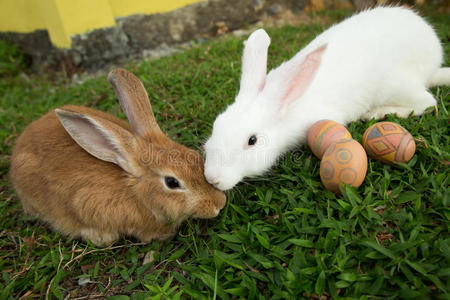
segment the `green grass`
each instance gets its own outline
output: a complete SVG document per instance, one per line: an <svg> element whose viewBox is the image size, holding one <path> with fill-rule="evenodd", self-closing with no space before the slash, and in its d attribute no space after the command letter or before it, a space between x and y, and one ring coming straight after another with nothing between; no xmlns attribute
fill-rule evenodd
<svg viewBox="0 0 450 300"><path fill-rule="evenodd" d="M26 67L26 56L19 50L17 46L10 45L5 40L0 40L0 78L3 76L7 76L16 75Z"/></svg>
<svg viewBox="0 0 450 300"><path fill-rule="evenodd" d="M56 82L41 76L19 76L13 66L10 75L0 78L0 271L0 299L32 298L97 297L116 296L109 299L167 299L171 298L216 299L319 299L337 298L350 299L450 299L449 172L449 87L432 89L439 101L439 116L432 111L422 116L399 119L392 115L387 118L406 127L417 140L417 153L409 163L393 167L369 160L367 179L359 189L347 189L340 198L324 189L319 178L319 162L307 147L302 147L286 156L267 176L250 180L229 193L227 204L218 217L210 220L187 220L172 240L144 245L125 239L107 249L99 249L89 243L68 239L52 231L44 224L25 216L8 180L9 158L15 139L26 125L51 109L68 103L91 106L124 117L112 89L104 76L88 80L79 85L70 85L63 80ZM224 37L167 58L136 63L126 67L141 79L147 89L159 124L174 140L198 149L210 133L214 117L233 101L239 82L242 39ZM272 40L269 55L270 69L290 57L325 28L327 24L269 29ZM450 20L448 16L432 15L428 18L435 24L445 45L447 66L450 58L449 45ZM353 137L360 141L364 130L373 123L354 122L348 126ZM143 265L144 255L155 250L154 262ZM0 44L0 53L10 51L6 44ZM81 277L90 282L82 286L77 284ZM327 20L336 20L337 16L321 15Z"/></svg>

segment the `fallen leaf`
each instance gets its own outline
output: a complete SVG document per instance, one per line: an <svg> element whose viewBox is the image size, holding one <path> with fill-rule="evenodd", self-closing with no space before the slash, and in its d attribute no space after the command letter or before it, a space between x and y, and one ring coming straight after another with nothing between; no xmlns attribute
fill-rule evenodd
<svg viewBox="0 0 450 300"><path fill-rule="evenodd" d="M245 261L244 263L252 272L259 273L260 271L254 268L247 263Z"/></svg>
<svg viewBox="0 0 450 300"><path fill-rule="evenodd" d="M392 234L384 232L381 232L376 235L376 236L379 241L382 242L385 240L389 240L387 241L392 242L392 240L394 237Z"/></svg>
<svg viewBox="0 0 450 300"><path fill-rule="evenodd" d="M155 251L152 250L146 253L143 261L143 265L150 263L152 263L155 259L154 257Z"/></svg>
<svg viewBox="0 0 450 300"><path fill-rule="evenodd" d="M78 285L83 286L88 285L86 284L93 282L90 279L90 277L82 277L78 279Z"/></svg>
<svg viewBox="0 0 450 300"><path fill-rule="evenodd" d="M80 267L83 273L88 273L89 269L93 268L94 266L95 268L95 264L87 264L89 265L84 265Z"/></svg>

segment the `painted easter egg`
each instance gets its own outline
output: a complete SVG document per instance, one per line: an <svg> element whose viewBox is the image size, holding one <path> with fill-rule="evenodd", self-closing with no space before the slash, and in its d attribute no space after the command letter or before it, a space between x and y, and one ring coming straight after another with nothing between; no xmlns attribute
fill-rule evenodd
<svg viewBox="0 0 450 300"><path fill-rule="evenodd" d="M396 162L408 162L414 155L416 147L413 137L408 131L398 124L391 122L379 122L369 127L364 133L362 143L367 153L371 158L379 160L382 162L392 164Z"/></svg>
<svg viewBox="0 0 450 300"><path fill-rule="evenodd" d="M334 121L330 120L321 120L312 125L308 132L307 141L308 139L308 144L315 156L321 159L324 153L331 144L332 143L340 139L351 139L352 137L349 131L345 127L338 123Z"/></svg>
<svg viewBox="0 0 450 300"><path fill-rule="evenodd" d="M333 142L324 153L320 166L320 175L322 182L327 189L335 193L340 193L339 186L344 183L354 187L359 187L364 180L367 172L367 155L362 146L356 141L352 139L340 139L340 140Z"/></svg>

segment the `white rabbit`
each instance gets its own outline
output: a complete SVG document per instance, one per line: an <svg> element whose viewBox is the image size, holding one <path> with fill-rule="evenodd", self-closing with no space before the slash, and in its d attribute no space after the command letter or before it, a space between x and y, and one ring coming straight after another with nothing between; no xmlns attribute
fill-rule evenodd
<svg viewBox="0 0 450 300"><path fill-rule="evenodd" d="M305 142L307 131L313 123L321 119L330 119L343 124L359 119L381 118L388 113L395 113L401 117L406 117L412 112L416 115L422 114L427 107L436 105L436 101L426 88L436 85L450 84L450 68L441 68L443 52L439 39L430 25L410 9L399 7L379 7L355 15L330 28L318 36L291 59L272 70L266 77L267 50L271 40L264 30L260 29L253 32L245 43L242 61L242 74L239 92L234 103L216 118L211 136L205 145L206 158L205 175L209 182L222 190L230 189L245 177L261 175L272 166L280 155L298 145Z"/></svg>

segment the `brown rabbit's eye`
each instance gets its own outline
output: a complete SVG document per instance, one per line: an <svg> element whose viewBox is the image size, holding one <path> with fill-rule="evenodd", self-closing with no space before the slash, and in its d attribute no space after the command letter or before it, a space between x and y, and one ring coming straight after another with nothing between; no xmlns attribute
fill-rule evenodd
<svg viewBox="0 0 450 300"><path fill-rule="evenodd" d="M181 188L180 187L180 185L178 180L173 177L165 177L165 182L168 188L173 189Z"/></svg>
<svg viewBox="0 0 450 300"><path fill-rule="evenodd" d="M257 140L257 137L254 135L250 136L250 137L248 141L248 145L251 146L255 144L256 144Z"/></svg>

